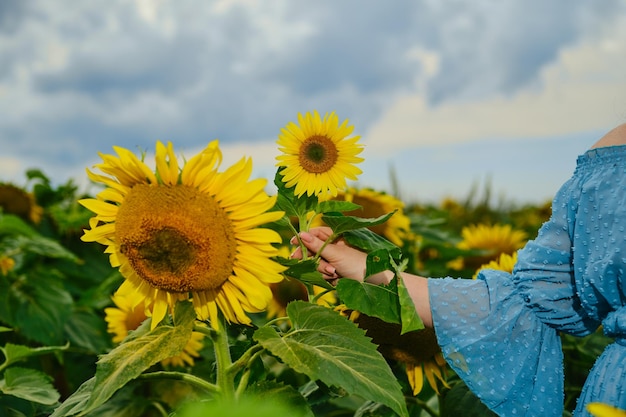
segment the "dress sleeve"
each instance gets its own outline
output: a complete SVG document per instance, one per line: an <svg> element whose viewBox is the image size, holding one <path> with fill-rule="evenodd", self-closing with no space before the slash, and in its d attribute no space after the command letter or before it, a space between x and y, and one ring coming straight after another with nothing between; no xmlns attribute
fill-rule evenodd
<svg viewBox="0 0 626 417"><path fill-rule="evenodd" d="M561 417L563 409L563 359L560 341L555 329L544 324L525 304L521 295L516 291L510 273L493 270L483 270L475 280L446 278L429 280L429 294L435 331L443 353L449 364L475 394L491 409L499 415Z"/></svg>
<svg viewBox="0 0 626 417"><path fill-rule="evenodd" d="M573 254L574 250L573 236L580 198L580 178L575 176L561 187L552 203L552 216L540 229L536 238L528 243L518 253L518 259L513 272L513 280L525 303L538 317L543 322L559 331L578 336L582 336L592 333L600 324L586 315L576 289Z"/></svg>

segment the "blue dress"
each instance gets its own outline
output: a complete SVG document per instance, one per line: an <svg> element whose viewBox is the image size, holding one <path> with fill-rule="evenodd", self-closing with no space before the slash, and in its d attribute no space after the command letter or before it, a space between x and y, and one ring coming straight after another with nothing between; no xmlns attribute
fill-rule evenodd
<svg viewBox="0 0 626 417"><path fill-rule="evenodd" d="M586 403L599 401L626 410L626 145L592 149L578 157L576 169L571 178L561 187L553 201L551 218L541 227L535 240L530 241L518 253L518 259L512 274L494 270L483 270L476 280L445 278L429 280L429 293L435 331L446 360L467 385L488 407L501 416L562 416L564 396L563 356L558 332L581 336L588 335L601 325L605 334L615 339L597 360L589 375L577 404L574 416L589 416L585 409Z"/></svg>

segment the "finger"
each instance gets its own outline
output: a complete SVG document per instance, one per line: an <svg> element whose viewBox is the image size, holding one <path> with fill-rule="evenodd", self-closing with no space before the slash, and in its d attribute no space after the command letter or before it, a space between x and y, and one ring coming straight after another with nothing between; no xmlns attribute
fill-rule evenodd
<svg viewBox="0 0 626 417"><path fill-rule="evenodd" d="M324 275L333 278L337 278L340 276L339 275L336 271L335 267L323 259L320 259L318 267L318 271L322 273Z"/></svg>
<svg viewBox="0 0 626 417"><path fill-rule="evenodd" d="M319 226L321 227L316 227L309 230L309 233L315 236L321 240L324 241L328 240L331 236L332 236L333 232L331 228L326 226Z"/></svg>
<svg viewBox="0 0 626 417"><path fill-rule="evenodd" d="M302 259L302 251L300 247L297 247L294 251L290 256L290 258L295 259Z"/></svg>

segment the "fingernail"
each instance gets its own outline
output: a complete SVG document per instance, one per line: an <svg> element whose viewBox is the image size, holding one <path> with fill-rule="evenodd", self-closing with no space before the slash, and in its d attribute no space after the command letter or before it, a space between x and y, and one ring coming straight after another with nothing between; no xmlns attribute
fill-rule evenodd
<svg viewBox="0 0 626 417"><path fill-rule="evenodd" d="M295 236L290 239L290 244L294 245L297 244L297 239Z"/></svg>
<svg viewBox="0 0 626 417"><path fill-rule="evenodd" d="M330 275L334 275L336 271L337 270L333 267L329 265L325 267L325 272Z"/></svg>

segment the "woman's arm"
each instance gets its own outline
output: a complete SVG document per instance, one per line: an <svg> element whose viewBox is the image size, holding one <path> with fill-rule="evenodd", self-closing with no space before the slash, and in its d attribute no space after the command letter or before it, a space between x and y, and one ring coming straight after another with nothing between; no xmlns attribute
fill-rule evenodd
<svg viewBox="0 0 626 417"><path fill-rule="evenodd" d="M348 278L361 282L365 281L365 275L367 254L347 244L344 240L340 239L336 242L328 243L321 252L321 257L318 269L328 281L333 282L340 278ZM402 278L419 316L427 327L432 327L432 317L430 307L427 278L407 273L402 273ZM299 236L306 248L313 253L317 253L332 235L332 230L327 227L312 228L309 232L301 232ZM393 274L390 270L368 277L367 282L374 284L387 284L393 278ZM299 247L291 257L298 258L303 257Z"/></svg>

